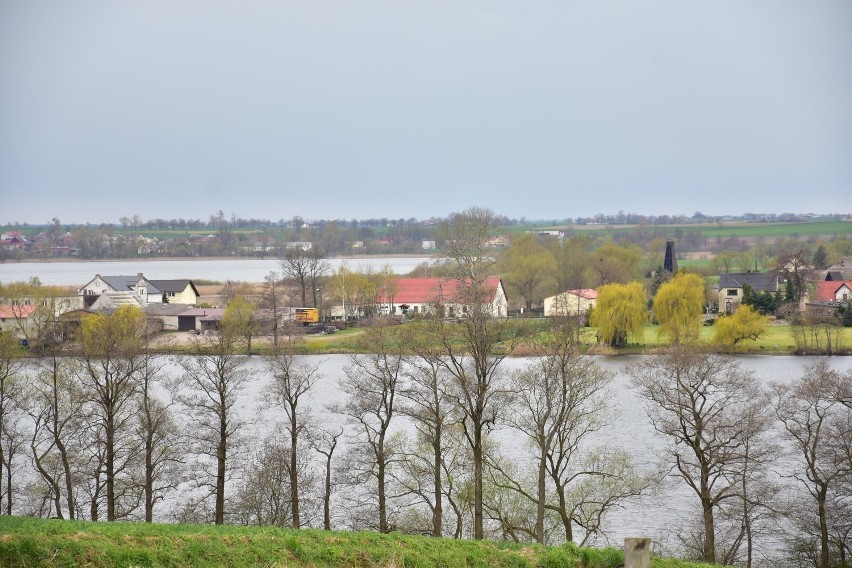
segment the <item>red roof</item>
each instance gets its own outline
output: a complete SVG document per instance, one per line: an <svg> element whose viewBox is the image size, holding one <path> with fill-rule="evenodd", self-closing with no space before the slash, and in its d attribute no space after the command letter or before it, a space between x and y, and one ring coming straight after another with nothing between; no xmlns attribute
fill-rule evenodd
<svg viewBox="0 0 852 568"><path fill-rule="evenodd" d="M836 291L844 285L852 291L852 281L822 281L817 284L815 296L815 301L820 302L825 302L836 299Z"/></svg>
<svg viewBox="0 0 852 568"><path fill-rule="evenodd" d="M419 304L441 302L453 302L458 295L460 282L458 279L438 278L397 278L396 283L396 290L392 298L383 297L379 300L385 304L392 300L394 304ZM488 277L484 284L485 288L491 292L488 301L492 301L500 284L500 277Z"/></svg>
<svg viewBox="0 0 852 568"><path fill-rule="evenodd" d="M593 289L575 289L567 291L567 293L573 295L581 297L589 300L593 300L598 298L598 292Z"/></svg>
<svg viewBox="0 0 852 568"><path fill-rule="evenodd" d="M37 306L33 305L0 305L0 318L7 319L26 319L37 310Z"/></svg>

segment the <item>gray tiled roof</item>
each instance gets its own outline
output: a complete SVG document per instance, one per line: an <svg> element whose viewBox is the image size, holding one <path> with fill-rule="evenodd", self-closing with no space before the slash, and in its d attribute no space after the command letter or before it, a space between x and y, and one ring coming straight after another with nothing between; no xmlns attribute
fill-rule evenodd
<svg viewBox="0 0 852 568"><path fill-rule="evenodd" d="M773 272L767 273L729 273L720 275L719 288L743 288L743 284L747 284L756 291L762 291L777 292L779 288L779 280L778 273Z"/></svg>
<svg viewBox="0 0 852 568"><path fill-rule="evenodd" d="M139 274L130 276L128 275L106 276L99 276L105 282L112 288L117 291L126 291L131 290L136 283L140 280Z"/></svg>
<svg viewBox="0 0 852 568"><path fill-rule="evenodd" d="M153 303L145 306L143 310L148 316L176 316L183 315L187 310L187 306L183 304L167 304Z"/></svg>
<svg viewBox="0 0 852 568"><path fill-rule="evenodd" d="M180 280L148 280L148 282L162 292L173 292L177 293L182 292L187 288L185 287L192 285L191 279L182 279Z"/></svg>

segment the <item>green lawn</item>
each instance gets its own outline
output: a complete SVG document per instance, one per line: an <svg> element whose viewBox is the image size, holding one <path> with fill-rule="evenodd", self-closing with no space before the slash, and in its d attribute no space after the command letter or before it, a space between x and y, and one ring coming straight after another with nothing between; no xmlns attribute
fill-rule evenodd
<svg viewBox="0 0 852 568"><path fill-rule="evenodd" d="M785 324L768 326L764 336L757 341L744 341L738 347L738 351L753 353L780 354L790 354L795 348L791 327ZM357 328L352 328L329 335L306 335L306 352L314 354L325 353L357 353L355 338L362 331ZM652 349L668 344L667 340L658 336L659 326L649 324L644 327L644 338L639 343L630 338L631 343L625 351ZM581 340L584 345L591 347L596 345L596 328L583 328ZM710 344L714 336L714 326L702 326L699 339L702 343ZM852 328L842 328L842 347L848 349L852 348ZM543 320L538 319L527 322L531 326L540 328L530 330L534 338L543 325ZM528 350L521 347L518 353L529 354ZM403 325L417 325L416 321Z"/></svg>
<svg viewBox="0 0 852 568"><path fill-rule="evenodd" d="M0 566L7 568L58 567L86 566L90 568L135 567L208 567L251 568L262 566L281 568L351 568L455 568L615 568L624 562L621 550L580 548L573 545L549 547L532 544L444 539L396 534L383 535L372 532L329 532L317 530L288 530L271 527L253 527L127 523L95 523L0 516ZM703 565L668 559L653 558L652 568L699 568Z"/></svg>
<svg viewBox="0 0 852 568"><path fill-rule="evenodd" d="M852 235L852 222L838 221L826 221L818 220L795 223L753 223L741 222L674 225L647 225L640 228L656 234L674 235L676 230L687 231L699 231L704 238L751 237L826 236L845 235ZM548 227L564 231L574 231L578 234L587 235L591 237L603 235L613 236L636 231L640 226L594 225L578 225L574 226Z"/></svg>

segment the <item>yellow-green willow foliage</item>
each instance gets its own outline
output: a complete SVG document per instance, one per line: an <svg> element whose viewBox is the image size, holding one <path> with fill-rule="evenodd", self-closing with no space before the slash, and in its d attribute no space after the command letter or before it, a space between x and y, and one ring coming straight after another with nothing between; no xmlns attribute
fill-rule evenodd
<svg viewBox="0 0 852 568"><path fill-rule="evenodd" d="M628 336L632 336L636 341L641 341L643 337L644 325L648 319L644 287L639 282L631 282L627 284L609 284L602 286L598 289L598 298L590 318L590 324L598 328L599 340L604 343L617 346L626 344Z"/></svg>
<svg viewBox="0 0 852 568"><path fill-rule="evenodd" d="M80 338L83 349L87 356L94 357L119 357L126 353L135 351L141 344L145 328L145 315L140 308L132 306L122 306L110 314L93 314L84 318L81 323Z"/></svg>
<svg viewBox="0 0 852 568"><path fill-rule="evenodd" d="M673 279L661 285L654 299L653 306L655 318L660 325L659 334L669 338L673 343L678 344L696 340L702 324L701 316L703 312L706 297L704 281L699 275L687 273L678 273Z"/></svg>
<svg viewBox="0 0 852 568"><path fill-rule="evenodd" d="M714 341L718 344L726 346L733 346L743 340L756 340L764 333L769 322L769 317L762 315L747 305L740 305L733 314L720 317L716 323Z"/></svg>

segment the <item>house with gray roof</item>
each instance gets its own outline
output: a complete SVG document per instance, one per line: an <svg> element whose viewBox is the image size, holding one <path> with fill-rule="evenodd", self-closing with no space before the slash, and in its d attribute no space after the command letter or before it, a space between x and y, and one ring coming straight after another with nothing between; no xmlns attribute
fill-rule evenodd
<svg viewBox="0 0 852 568"><path fill-rule="evenodd" d="M729 273L721 274L718 286L719 310L728 313L734 312L741 303L743 298L744 288L747 284L754 292L763 292L778 293L785 282L784 278L777 272L760 273L755 271L745 273Z"/></svg>
<svg viewBox="0 0 852 568"><path fill-rule="evenodd" d="M105 276L98 274L89 282L79 289L78 294L83 297L85 306L95 309L111 309L126 305L134 305L143 307L149 304L162 303L179 304L187 306L195 306L199 293L191 280L149 280L141 272L134 276L127 275Z"/></svg>

